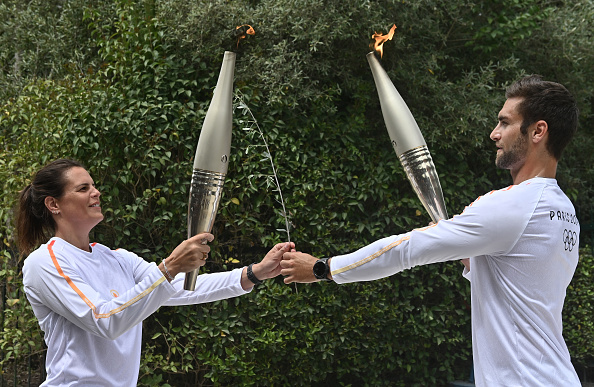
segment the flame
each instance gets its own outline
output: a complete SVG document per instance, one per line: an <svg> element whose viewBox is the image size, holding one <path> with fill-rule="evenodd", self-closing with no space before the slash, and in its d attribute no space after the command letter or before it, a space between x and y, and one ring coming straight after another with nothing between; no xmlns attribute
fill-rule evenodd
<svg viewBox="0 0 594 387"><path fill-rule="evenodd" d="M237 45L238 47L240 40L246 38L247 35L255 35L255 31L253 27L251 25L245 24L244 25L238 26L236 28L236 35L238 36Z"/></svg>
<svg viewBox="0 0 594 387"><path fill-rule="evenodd" d="M383 35L376 32L372 35L372 39L375 41L370 44L370 48L375 51L379 52L380 56L380 59L383 55L383 44L388 40L392 40L396 27L395 23L391 28L389 33L387 35Z"/></svg>

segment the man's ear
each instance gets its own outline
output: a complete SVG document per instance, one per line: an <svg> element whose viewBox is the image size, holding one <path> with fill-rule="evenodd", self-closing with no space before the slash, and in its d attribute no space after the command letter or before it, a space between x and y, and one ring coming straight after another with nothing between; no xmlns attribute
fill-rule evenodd
<svg viewBox="0 0 594 387"><path fill-rule="evenodd" d="M547 122L543 120L538 120L532 127L532 139L533 143L538 143L544 140L546 137L548 133L548 126Z"/></svg>

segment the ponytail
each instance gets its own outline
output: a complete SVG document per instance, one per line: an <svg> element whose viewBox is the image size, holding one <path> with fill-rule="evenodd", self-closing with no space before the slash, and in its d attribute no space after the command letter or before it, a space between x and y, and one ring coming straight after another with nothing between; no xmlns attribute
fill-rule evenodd
<svg viewBox="0 0 594 387"><path fill-rule="evenodd" d="M24 254L28 254L43 240L48 238L47 233L53 229L52 224L55 224L48 211L45 211L36 204L34 199L33 188L31 184L26 187L20 193L16 220L17 236L17 242L19 250ZM45 209L45 202L43 206Z"/></svg>

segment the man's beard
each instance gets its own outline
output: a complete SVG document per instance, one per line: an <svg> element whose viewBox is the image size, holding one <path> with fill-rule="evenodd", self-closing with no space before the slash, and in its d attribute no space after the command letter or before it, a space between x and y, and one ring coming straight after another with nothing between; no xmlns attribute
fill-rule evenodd
<svg viewBox="0 0 594 387"><path fill-rule="evenodd" d="M510 150L504 151L496 158L495 163L498 168L503 169L511 169L519 162L523 161L526 156L527 142L528 135L520 135L513 144Z"/></svg>

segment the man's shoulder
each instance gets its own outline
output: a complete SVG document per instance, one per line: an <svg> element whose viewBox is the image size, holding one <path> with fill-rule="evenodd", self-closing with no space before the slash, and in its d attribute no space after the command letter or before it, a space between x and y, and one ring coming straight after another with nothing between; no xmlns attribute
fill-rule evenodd
<svg viewBox="0 0 594 387"><path fill-rule="evenodd" d="M495 190L490 191L478 197L471 205L472 206L478 204L487 204L492 202L501 204L502 200L516 200L517 197L523 194L525 194L521 188L517 185L511 185L506 187Z"/></svg>
<svg viewBox="0 0 594 387"><path fill-rule="evenodd" d="M553 185L545 181L530 181L515 185L510 185L506 187L491 191L477 198L477 201L485 199L492 200L515 200L522 197L527 198L533 197L537 199L546 187L553 187L557 189L559 188L556 184Z"/></svg>
<svg viewBox="0 0 594 387"><path fill-rule="evenodd" d="M540 184L531 186L521 185L512 185L496 190L491 191L479 197L464 210L465 213L481 214L481 216L486 216L492 221L494 221L506 223L510 221L514 222L520 219L524 219L528 215L533 213L541 199L544 186Z"/></svg>

